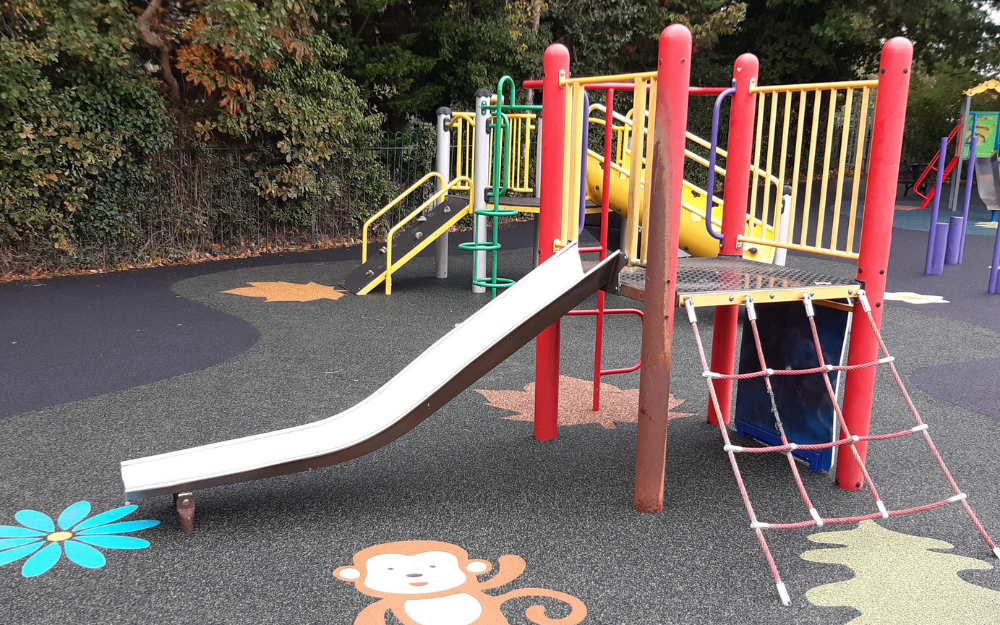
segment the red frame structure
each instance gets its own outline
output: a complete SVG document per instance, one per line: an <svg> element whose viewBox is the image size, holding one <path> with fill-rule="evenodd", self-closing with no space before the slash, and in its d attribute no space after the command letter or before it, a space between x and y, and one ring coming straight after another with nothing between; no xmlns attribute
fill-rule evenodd
<svg viewBox="0 0 1000 625"><path fill-rule="evenodd" d="M675 289L688 96L718 94L722 88L690 87L691 38L688 29L676 24L664 29L659 42L656 111L650 170L649 240L662 243L650 246L647 255L636 462L635 508L645 512L661 512L663 503L673 319L677 306ZM882 52L857 275L872 302L874 323L880 328L894 204L913 46L903 37L887 41ZM543 170L541 179L540 262L550 257L561 232L564 196L567 90L559 81L570 76L568 49L556 43L546 51L544 81L527 81L524 86L543 89ZM758 81L759 63L753 54L744 54L735 61L733 75L736 87L731 110L722 232L724 239L721 255L741 256L738 238L744 232L749 192L757 96L751 91ZM559 355L559 323L540 334L536 344L535 436L539 441L557 438ZM711 366L722 377L711 380L718 399L718 410L710 401L709 422L716 425L729 419L739 317L739 305L716 307ZM848 372L844 416L852 434L869 435L875 371L863 368ZM859 324L868 324L863 316L855 316L848 366L877 359L878 343ZM595 410L599 401L599 377L638 369L601 370L600 349L604 315L628 312L605 310L603 293L598 295L598 309L572 313L598 315L597 354L595 360ZM838 463L837 482L844 489L862 488L863 480L856 463ZM604 171L601 247L580 251L607 253L608 169ZM615 92L635 89L632 83L589 83L586 88L605 90L611 103ZM866 446L857 446L863 460ZM606 134L606 152L611 138Z"/></svg>

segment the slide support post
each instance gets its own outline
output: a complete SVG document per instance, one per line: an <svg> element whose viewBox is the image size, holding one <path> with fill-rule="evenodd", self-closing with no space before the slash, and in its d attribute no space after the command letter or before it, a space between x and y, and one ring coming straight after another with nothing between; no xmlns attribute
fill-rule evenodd
<svg viewBox="0 0 1000 625"><path fill-rule="evenodd" d="M912 42L902 37L895 37L884 44L881 56L878 91L875 108L868 180L856 279L863 281L876 326L881 330L887 267L889 258L894 210L913 51ZM845 384L843 413L846 424L852 435L864 436L869 434L875 381L875 368L848 371ZM879 347L865 314L854 314L847 364L854 365L877 360ZM864 482L861 469L853 460L837 458L836 484L846 490L860 490ZM861 459L865 459L867 444L863 441L855 445Z"/></svg>
<svg viewBox="0 0 1000 625"><path fill-rule="evenodd" d="M554 241L561 237L564 196L564 164L567 147L565 132L567 87L560 85L561 78L569 78L569 51L563 44L551 44L544 54L543 101L543 114L544 120L541 157L544 167L541 177L539 224L539 265L554 255ZM558 435L559 373L560 347L560 325L558 321L538 335L536 342L536 375L534 425L534 437L540 441L555 440Z"/></svg>
<svg viewBox="0 0 1000 625"><path fill-rule="evenodd" d="M680 221L692 48L691 32L683 25L672 24L662 32L659 42L655 119L648 182L651 186L649 205L647 206L650 247L647 254L639 396L634 507L638 512L661 513L663 504L674 317L677 310L676 285Z"/></svg>

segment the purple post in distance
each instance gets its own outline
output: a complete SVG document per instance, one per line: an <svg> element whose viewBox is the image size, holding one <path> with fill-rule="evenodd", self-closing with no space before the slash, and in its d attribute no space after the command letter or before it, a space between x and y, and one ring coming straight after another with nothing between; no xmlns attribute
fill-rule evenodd
<svg viewBox="0 0 1000 625"><path fill-rule="evenodd" d="M946 251L946 246L949 230L949 223L936 223L932 225L933 235L931 239L933 247L930 249L931 255L929 262L929 266L925 271L925 275L942 275Z"/></svg>
<svg viewBox="0 0 1000 625"><path fill-rule="evenodd" d="M960 259L962 248L962 240L964 232L964 219L959 216L952 216L949 221L947 233L947 239L944 263L950 265L955 265L961 263Z"/></svg>
<svg viewBox="0 0 1000 625"><path fill-rule="evenodd" d="M995 240L994 250L991 264L989 286L988 293L997 294L1000 290L1000 286L998 278L998 274L1000 274L1000 246L1000 227L998 229Z"/></svg>
<svg viewBox="0 0 1000 625"><path fill-rule="evenodd" d="M930 226L928 236L928 244L925 261L925 275L940 275L944 269L940 268L936 271L932 271L935 265L933 263L934 259L935 241L937 229L937 222L943 181L943 177L948 141L948 137L942 137L941 140L936 175L935 188L931 214ZM944 241L942 241L942 254L941 261L943 264L943 259ZM947 224L943 224L947 228Z"/></svg>
<svg viewBox="0 0 1000 625"><path fill-rule="evenodd" d="M974 176L977 145L978 140L974 133L971 138L968 164L967 171L967 176L963 207L963 226L959 243L957 264L961 264L964 254L964 248L972 188L972 181ZM957 263L948 263L952 265Z"/></svg>

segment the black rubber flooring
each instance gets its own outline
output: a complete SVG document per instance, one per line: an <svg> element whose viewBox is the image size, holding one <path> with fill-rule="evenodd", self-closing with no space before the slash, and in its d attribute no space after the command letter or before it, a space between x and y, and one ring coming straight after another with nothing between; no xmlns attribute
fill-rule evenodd
<svg viewBox="0 0 1000 625"><path fill-rule="evenodd" d="M641 516L631 509L635 424L565 426L557 442L535 443L529 422L509 420L473 389L520 390L534 379L534 345L525 347L409 434L373 454L333 468L197 492L197 532L182 535L169 497L141 502L134 516L163 522L137 534L152 543L148 550L108 552L108 565L91 571L63 560L39 578L22 578L19 563L0 566L0 623L351 623L372 600L330 574L367 546L421 538L453 543L494 564L505 553L524 557L528 569L510 588L545 587L581 598L594 624L735 623L846 623L860 614L850 607L816 607L805 596L808 589L853 577L847 567L805 561L800 554L820 547L805 538L817 529L767 534L794 603L782 608L741 502L718 433L703 422L707 400L689 328L678 325L672 391L694 417L671 420L665 512ZM296 303L267 303L222 292L257 280L334 285L354 267L356 250L337 250L174 268L0 286L0 447L0 524L15 525L14 512L31 508L54 516L74 501L88 500L97 512L123 505L118 463L122 460L299 424L332 415L366 397L417 354L488 300L468 293L471 257L454 251L449 279L434 280L432 258L421 256L396 275L393 294ZM1000 536L1000 428L990 370L1000 358L996 300L984 295L987 270L979 249L992 246L984 237L970 238L965 264L938 281L911 272L923 264L919 232L895 230L889 290L944 295L952 304L919 306L889 301L883 331L935 440L986 527ZM917 439L872 445L869 468L891 508L917 505L949 495L947 485ZM762 518L781 521L806 518L783 458L741 458L748 489ZM959 556L997 563L958 507L879 522L894 531L948 541ZM592 368L593 319L574 318L563 320L563 374L587 380ZM871 511L870 497L834 488L829 474L808 474L805 479L817 506L828 516ZM619 318L607 324L605 364L627 367L638 353L639 334L633 319ZM530 270L530 223L504 229L501 275L516 278ZM878 431L907 427L906 408L889 376L879 374L875 411ZM960 572L965 582L1000 592L1000 572L995 568ZM524 624L525 599L505 605L510 624ZM604 380L624 389L637 388L638 373ZM796 257L790 261L818 270L825 261ZM632 302L611 297L609 305L632 306Z"/></svg>

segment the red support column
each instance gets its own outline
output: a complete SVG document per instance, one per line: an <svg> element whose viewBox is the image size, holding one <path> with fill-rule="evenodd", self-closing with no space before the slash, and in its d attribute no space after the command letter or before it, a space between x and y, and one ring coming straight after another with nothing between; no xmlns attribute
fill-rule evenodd
<svg viewBox="0 0 1000 625"><path fill-rule="evenodd" d="M647 254L640 380L634 506L640 512L661 512L663 501L674 315L677 310L676 283L680 220L680 205L683 180L692 42L690 31L682 25L674 24L663 30L659 43L655 122L648 184L652 184L649 207L649 249Z"/></svg>
<svg viewBox="0 0 1000 625"><path fill-rule="evenodd" d="M562 232L564 159L566 147L565 122L567 89L559 84L561 78L569 78L569 51L561 44L551 44L544 54L542 156L543 169L541 177L539 226L539 264L554 255L554 241L560 237ZM556 322L536 338L536 372L534 434L538 441L555 440L558 434L558 387L560 352L560 323Z"/></svg>
<svg viewBox="0 0 1000 625"><path fill-rule="evenodd" d="M748 53L740 56L735 63L733 77L736 83L736 92L732 97L726 165L727 172L723 200L722 233L725 237L721 255L742 255L741 247L737 242L737 237L744 234L751 177L751 157L753 144L756 104L756 95L750 92L750 87L757 84L759 66L758 59L753 55ZM716 372L730 374L734 372L739 314L739 306L716 306L712 344L711 369ZM728 426L732 393L732 380L713 380L723 420ZM709 401L708 422L717 426L719 422L713 406Z"/></svg>
<svg viewBox="0 0 1000 625"><path fill-rule="evenodd" d="M874 120L857 274L857 279L863 282L876 324L881 329L883 302L890 248L893 218L913 50L911 41L897 36L886 43L882 51ZM869 435L875 380L875 368L848 372L844 392L844 419L852 435ZM853 316L848 364L868 362L877 359L878 345L864 313ZM862 472L855 461L838 456L836 482L844 490L857 490L863 487ZM856 446L863 461L866 454L867 442L861 442Z"/></svg>

